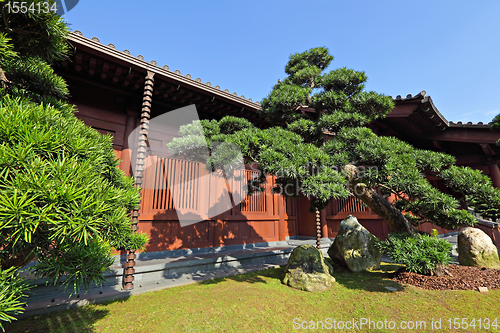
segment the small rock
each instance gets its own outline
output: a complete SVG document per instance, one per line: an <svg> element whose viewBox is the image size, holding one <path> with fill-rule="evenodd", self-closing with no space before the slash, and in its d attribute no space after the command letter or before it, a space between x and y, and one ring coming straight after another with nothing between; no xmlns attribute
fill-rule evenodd
<svg viewBox="0 0 500 333"><path fill-rule="evenodd" d="M390 291L398 291L398 289L393 287L387 286L385 286L385 290L386 289Z"/></svg>
<svg viewBox="0 0 500 333"><path fill-rule="evenodd" d="M453 276L446 267L447 266L442 265L438 265L435 270L430 272L431 274L429 275L434 276L432 275L438 276L438 277L447 275L448 276L453 277Z"/></svg>
<svg viewBox="0 0 500 333"><path fill-rule="evenodd" d="M488 288L486 287L478 287L478 291L481 293L485 293L488 292Z"/></svg>

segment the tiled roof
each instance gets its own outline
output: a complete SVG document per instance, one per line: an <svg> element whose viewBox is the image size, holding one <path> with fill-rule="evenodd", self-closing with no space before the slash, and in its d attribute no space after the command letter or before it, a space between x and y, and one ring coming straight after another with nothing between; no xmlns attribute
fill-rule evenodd
<svg viewBox="0 0 500 333"><path fill-rule="evenodd" d="M129 57L138 60L146 65L151 65L155 67L155 71L162 72L166 72L171 75L182 77L183 79L187 79L191 80L193 84L201 84L205 86L206 88L211 89L219 90L223 94L231 95L232 96L247 103L252 103L256 108L260 108L260 102L253 102L251 98L246 98L242 95L238 96L237 92L230 93L228 89L221 90L220 86L217 85L213 87L210 81L203 84L201 79L199 78L193 79L190 74L182 75L179 70L171 71L168 65L164 65L159 67L158 63L154 60L147 62L142 55L138 55L135 57L131 54L129 50L124 50L120 53L125 57ZM84 38L97 44L102 45L97 37L93 37L89 39L83 36L83 32L76 30L70 34L74 36L79 36ZM107 47L111 49L116 50L115 44L108 43Z"/></svg>
<svg viewBox="0 0 500 333"><path fill-rule="evenodd" d="M421 107L414 114L412 120L422 125L428 122L433 125L440 130L443 130L450 125L446 119L438 110L435 106L431 98L425 91L421 91L421 92L413 96L409 94L404 98L399 95L392 99L397 103L408 103L421 102ZM418 112L419 116L416 116Z"/></svg>
<svg viewBox="0 0 500 333"><path fill-rule="evenodd" d="M470 122L464 123L461 121L456 122L448 121L446 119L437 109L434 105L430 96L426 94L426 91L422 91L415 95L408 94L405 98L400 95L396 96L397 97L392 99L396 102L402 102L419 100L423 103L427 103L432 109L439 118L445 123L447 127L462 127L467 128L472 127L476 128L489 127L491 123L485 124L482 122L474 123Z"/></svg>

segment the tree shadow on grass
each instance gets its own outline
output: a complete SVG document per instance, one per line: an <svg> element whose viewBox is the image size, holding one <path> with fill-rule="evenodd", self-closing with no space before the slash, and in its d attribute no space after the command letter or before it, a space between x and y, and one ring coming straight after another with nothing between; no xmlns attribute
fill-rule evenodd
<svg viewBox="0 0 500 333"><path fill-rule="evenodd" d="M337 283L349 289L363 290L373 292L380 292L389 293L404 290L404 286L397 282L392 280L395 271L404 266L398 264L382 263L379 270L366 271L357 273L350 272L348 269L332 263L331 259L327 258L325 259L330 262L334 268L334 276ZM272 268L239 275L227 276L199 282L202 284L215 284L227 281L231 281L251 283L268 283L269 279L273 279L281 281L284 275L284 266L277 268ZM395 288L396 290L391 289L391 291L385 287ZM289 287L283 285L284 289Z"/></svg>
<svg viewBox="0 0 500 333"><path fill-rule="evenodd" d="M251 283L268 283L268 280L271 279L281 280L283 276L284 272L284 267L280 267L278 268L271 268L263 270L242 274L235 275L216 278L199 282L201 284L217 284L226 281L231 281Z"/></svg>
<svg viewBox="0 0 500 333"><path fill-rule="evenodd" d="M398 264L388 263L382 262L380 269L360 272L353 273L346 268L334 263L329 257L325 259L330 262L334 268L334 275L336 282L349 289L363 290L373 292L381 292L390 293L404 290L404 286L392 279L395 272L403 266Z"/></svg>
<svg viewBox="0 0 500 333"><path fill-rule="evenodd" d="M11 323L3 323L5 332L14 333L28 332L31 333L62 333L85 332L96 332L94 325L96 322L106 317L109 313L108 309L99 308L99 305L105 305L118 302L125 302L129 297L113 300L95 304L91 304L86 306L45 314L20 319Z"/></svg>

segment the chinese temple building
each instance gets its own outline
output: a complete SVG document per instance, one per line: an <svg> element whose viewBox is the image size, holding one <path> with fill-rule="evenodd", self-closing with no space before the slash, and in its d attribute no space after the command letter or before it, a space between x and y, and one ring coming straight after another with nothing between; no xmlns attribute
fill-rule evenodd
<svg viewBox="0 0 500 333"><path fill-rule="evenodd" d="M115 154L121 161L119 167L128 175L133 175L139 187L146 183L167 182L174 178L161 179L159 169L169 168L168 177L177 177L179 173L194 172L202 167L160 155L146 157L146 151L167 143L148 139L149 120L164 113L194 104L201 119L220 119L227 115L244 117L261 128L269 126L259 115L259 103L213 84L158 64L154 60L146 61L141 55L133 56L128 50L118 51L113 44L104 45L95 37L88 39L76 30L68 37L73 49L69 59L55 65L55 71L67 81L71 96L69 102L78 107L77 117L103 134L112 134ZM140 210L132 212L132 222L137 230L148 233L151 238L147 251L152 252L194 248L204 248L284 241L291 238L316 237L316 217L308 211L309 205L307 198L285 200L280 194L271 194L270 187L263 191L249 196L226 212L204 221L183 227L178 222L172 194L168 189L143 188ZM376 134L397 137L419 148L448 153L456 157L458 165L479 169L490 176L495 186L500 189L500 172L498 164L500 149L496 144L500 134L490 131L488 124L456 123L447 121L439 112L428 95L424 91L416 95L395 98L396 107L385 119L374 122L371 126ZM369 231L383 239L391 231L387 223L354 198L331 202L321 213L322 238L335 237L341 220L353 213ZM142 128L137 139L138 151L137 158L133 160L128 140L129 136L136 127ZM196 211L199 203L186 200L184 209ZM146 158L150 158L155 167L144 169ZM246 169L247 177L252 177L255 170ZM429 179L437 188L441 186L437 180ZM273 185L273 177L267 176L268 183ZM449 231L437 228L441 234ZM211 194L206 190L207 201Z"/></svg>

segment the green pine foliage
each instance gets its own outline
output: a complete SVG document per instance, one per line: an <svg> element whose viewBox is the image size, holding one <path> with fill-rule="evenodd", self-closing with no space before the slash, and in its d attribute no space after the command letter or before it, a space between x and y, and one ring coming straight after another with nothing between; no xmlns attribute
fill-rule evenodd
<svg viewBox="0 0 500 333"><path fill-rule="evenodd" d="M493 131L500 131L500 114L498 114L498 115L494 117L490 125L490 129ZM496 143L497 146L500 146L500 138Z"/></svg>
<svg viewBox="0 0 500 333"><path fill-rule="evenodd" d="M378 246L395 262L406 265L406 271L423 274L430 274L436 269L438 265L445 265L451 262L450 252L452 248L451 243L445 240L425 234L412 235L408 234L390 234L387 241L378 241Z"/></svg>
<svg viewBox="0 0 500 333"><path fill-rule="evenodd" d="M500 131L500 114L498 114L498 115L494 117L491 123L490 127L492 131Z"/></svg>
<svg viewBox="0 0 500 333"><path fill-rule="evenodd" d="M57 99L63 99L67 97L69 92L64 79L54 74L52 67L42 59L37 57L16 57L9 61L5 61L3 65L3 69L11 84L10 89L12 94L17 95L23 95L36 102L40 103L46 101L50 97Z"/></svg>
<svg viewBox="0 0 500 333"><path fill-rule="evenodd" d="M69 48L67 41L67 37L69 33L66 23L57 15L50 10L46 13L42 10L29 11L26 13L15 13L11 10L10 14L7 6L8 0L0 0L0 10L2 14L2 19L0 25L0 35L3 34L12 40L12 50L20 57L38 57L48 62L64 59ZM44 8L44 3L54 4L55 0L29 0L27 8L33 3L36 7L38 3ZM0 57L2 53L0 50Z"/></svg>
<svg viewBox="0 0 500 333"><path fill-rule="evenodd" d="M7 37L8 36L4 33L0 33L0 58L3 61L9 60L14 58L18 55L17 54L13 49L14 47L11 42L11 39Z"/></svg>
<svg viewBox="0 0 500 333"><path fill-rule="evenodd" d="M496 220L499 218L498 211L498 203L500 200L500 193L493 187L491 179L480 171L472 169L469 167L461 168L456 166L452 166L448 169L444 170L440 173L440 177L444 180L446 185L453 190L460 196L462 200L468 202L474 210L474 212L486 218Z"/></svg>
<svg viewBox="0 0 500 333"><path fill-rule="evenodd" d="M19 277L19 273L16 271L16 267L12 267L4 270L0 268L0 328L4 331L1 321L11 322L16 319L14 316L23 312L24 308L23 309L24 304L23 297L26 297L26 291L30 288L23 279Z"/></svg>

